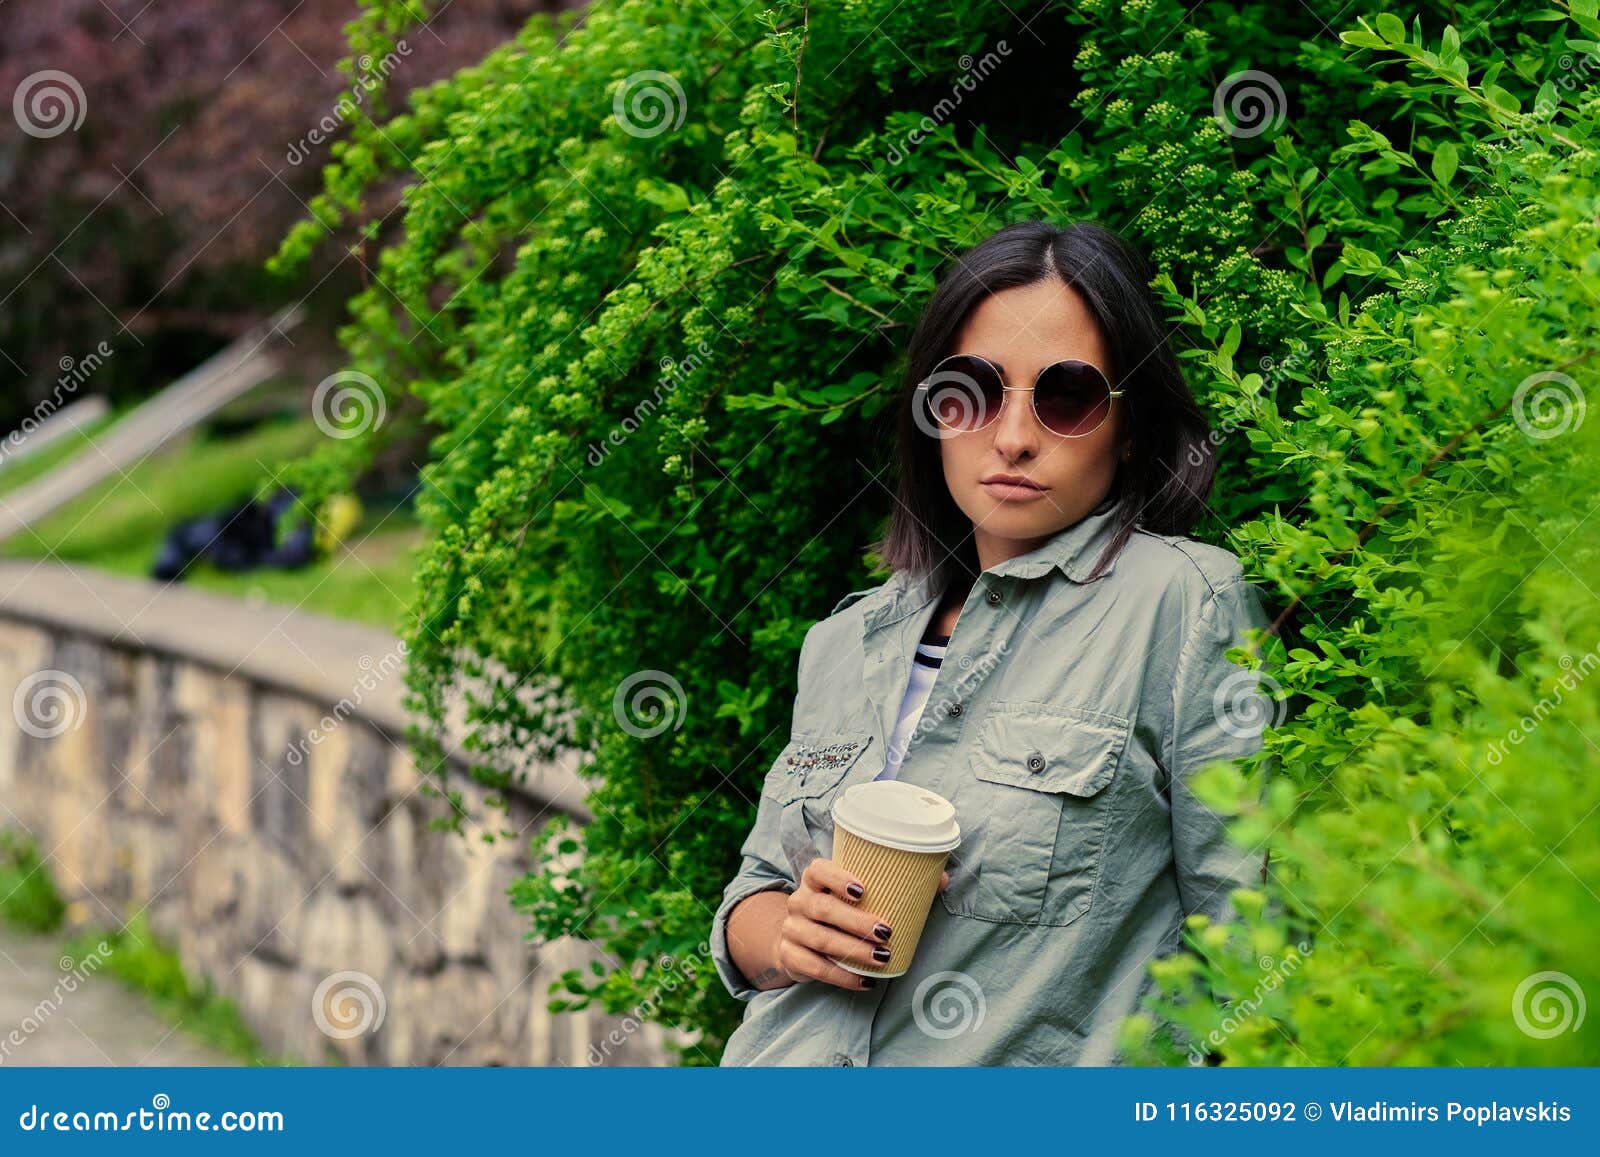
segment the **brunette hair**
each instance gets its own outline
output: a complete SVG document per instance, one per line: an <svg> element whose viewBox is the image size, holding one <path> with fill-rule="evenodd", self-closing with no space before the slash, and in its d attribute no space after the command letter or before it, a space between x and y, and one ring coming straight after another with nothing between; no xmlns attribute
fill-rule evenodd
<svg viewBox="0 0 1600 1157"><path fill-rule="evenodd" d="M1081 295L1097 322L1110 356L1109 377L1124 394L1131 438L1131 458L1120 462L1110 492L1100 508L1119 503L1114 532L1093 571L1096 576L1120 551L1137 526L1156 533L1185 535L1202 517L1215 470L1207 420L1191 394L1169 344L1148 285L1152 277L1144 258L1114 231L1089 221L1059 225L1037 220L1008 225L945 264L910 339L906 371L895 413L898 498L884 536L873 548L887 568L930 583L929 591L943 590L953 579L974 580L979 572L970 519L957 506L944 480L939 443L916 419L914 407L923 403L916 387L951 350L959 329L977 303L999 291L1057 278Z"/></svg>

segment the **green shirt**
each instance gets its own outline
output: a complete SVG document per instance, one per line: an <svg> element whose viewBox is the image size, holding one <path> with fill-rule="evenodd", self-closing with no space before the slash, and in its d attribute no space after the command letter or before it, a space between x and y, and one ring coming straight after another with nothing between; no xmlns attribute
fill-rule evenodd
<svg viewBox="0 0 1600 1157"><path fill-rule="evenodd" d="M1150 960L1180 949L1181 922L1190 912L1231 917L1230 888L1262 886L1263 856L1230 845L1220 819L1192 795L1186 779L1209 763L1258 751L1270 706L1253 673L1224 655L1270 621L1234 554L1190 539L1135 530L1108 571L1090 582L1087 577L1110 537L1116 506L1105 505L1035 549L983 571L967 598L897 778L931 788L954 803L963 838L950 860L951 886L935 900L909 973L856 992L811 979L777 989L755 990L728 955L726 920L736 903L765 888L793 889L810 858L832 853L831 802L844 787L873 779L884 764L917 643L938 607L938 594L898 574L877 588L850 594L809 630L802 645L790 740L763 780L757 816L713 920L710 941L715 966L731 994L748 1006L724 1053L722 1065L1120 1065L1116 1030L1152 987Z"/></svg>

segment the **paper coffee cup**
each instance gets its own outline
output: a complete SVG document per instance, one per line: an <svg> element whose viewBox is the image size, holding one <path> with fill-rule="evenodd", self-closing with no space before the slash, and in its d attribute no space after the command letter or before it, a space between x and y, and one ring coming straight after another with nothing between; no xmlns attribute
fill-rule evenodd
<svg viewBox="0 0 1600 1157"><path fill-rule="evenodd" d="M892 928L890 960L880 965L866 966L829 957L832 962L856 974L889 977L902 975L909 969L950 852L961 842L953 804L930 789L895 779L867 781L849 787L836 798L831 809L835 827L832 859L863 884L864 892L856 906L875 914Z"/></svg>

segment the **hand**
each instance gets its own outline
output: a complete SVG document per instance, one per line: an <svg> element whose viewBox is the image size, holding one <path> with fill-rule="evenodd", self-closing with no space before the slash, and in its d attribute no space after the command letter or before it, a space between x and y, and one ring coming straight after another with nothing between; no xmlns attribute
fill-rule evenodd
<svg viewBox="0 0 1600 1157"><path fill-rule="evenodd" d="M867 967L880 966L884 961L873 956L874 947L887 951L887 940L876 935L874 928L885 927L875 914L860 908L848 889L856 881L833 860L817 857L803 871L797 890L788 895L786 915L780 925L776 957L778 967L796 983L816 979L853 991L872 987L873 978L857 975L827 959L830 955ZM941 877L938 891L947 889L949 878L947 871Z"/></svg>

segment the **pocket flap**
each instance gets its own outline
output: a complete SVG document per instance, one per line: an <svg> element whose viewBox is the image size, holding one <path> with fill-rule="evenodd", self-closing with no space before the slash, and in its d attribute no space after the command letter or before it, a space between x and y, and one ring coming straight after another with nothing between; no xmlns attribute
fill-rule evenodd
<svg viewBox="0 0 1600 1157"><path fill-rule="evenodd" d="M824 735L795 735L782 751L768 775L764 789L781 801L812 798L825 794L842 779L871 743L872 735L858 733Z"/></svg>
<svg viewBox="0 0 1600 1157"><path fill-rule="evenodd" d="M1081 797L1095 796L1111 782L1126 742L1131 723L1123 717L1088 709L1038 703L1000 703L992 705L980 724L973 772L980 780L1046 792L1062 792Z"/></svg>

